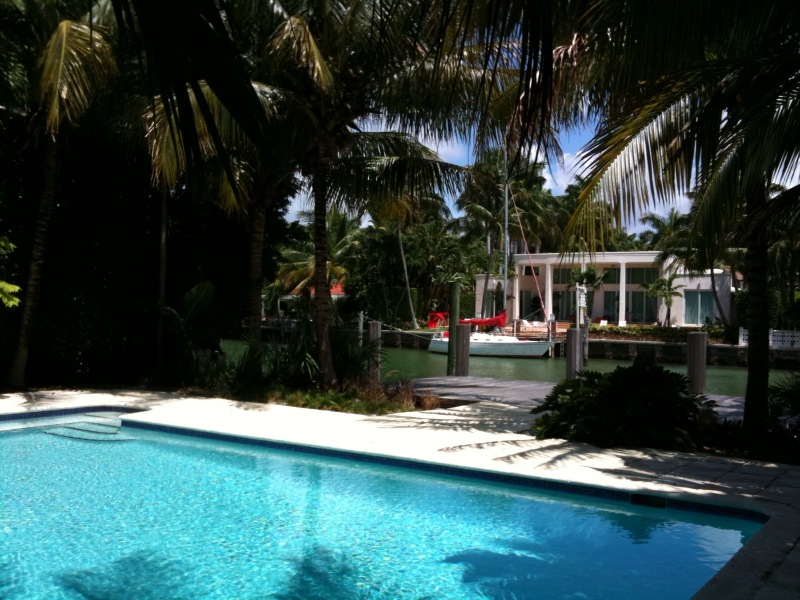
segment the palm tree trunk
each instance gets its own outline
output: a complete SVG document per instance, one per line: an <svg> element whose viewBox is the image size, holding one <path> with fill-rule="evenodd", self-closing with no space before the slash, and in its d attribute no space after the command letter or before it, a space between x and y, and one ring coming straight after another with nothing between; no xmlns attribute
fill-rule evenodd
<svg viewBox="0 0 800 600"><path fill-rule="evenodd" d="M27 284L24 290L25 295L22 306L22 318L15 353L6 378L7 384L14 387L24 387L26 383L26 372L31 338L40 297L42 273L47 242L54 203L58 162L58 142L49 135L45 135L42 140L45 149L43 186L32 245L32 252Z"/></svg>
<svg viewBox="0 0 800 600"><path fill-rule="evenodd" d="M166 306L166 278L167 256L167 231L169 191L164 187L161 191L160 211L159 228L160 226L159 239L159 263L158 286L158 303L162 306ZM164 374L164 329L165 319L163 313L159 311L157 326L156 355L156 380L161 381Z"/></svg>
<svg viewBox="0 0 800 600"><path fill-rule="evenodd" d="M261 375L261 361L263 350L261 342L261 334L263 303L262 297L263 285L263 256L267 203L267 198L263 193L259 193L251 217L249 269L248 304L248 326L247 337L248 343L247 362L245 368L248 377L257 380Z"/></svg>
<svg viewBox="0 0 800 600"><path fill-rule="evenodd" d="M405 285L407 298L408 298L409 308L412 325L413 330L420 329L416 319L408 274L402 239L402 234L399 221L398 223L397 231L400 255L402 266Z"/></svg>
<svg viewBox="0 0 800 600"><path fill-rule="evenodd" d="M314 205L314 219L313 230L315 262L314 267L314 289L315 295L314 302L315 330L317 338L317 360L322 386L329 389L337 386L337 379L333 364L332 351L330 340L330 326L333 311L327 270L329 257L326 225L327 213L327 185L326 166L317 167L312 177L312 190Z"/></svg>
<svg viewBox="0 0 800 600"><path fill-rule="evenodd" d="M749 338L747 353L748 373L744 411L744 426L748 443L755 447L761 442L767 429L768 413L769 355L769 315L767 274L768 270L768 245L763 233L757 231L750 235L746 256L746 262L749 297L747 318ZM766 200L763 190L758 196L752 194L748 199L747 212L751 214Z"/></svg>

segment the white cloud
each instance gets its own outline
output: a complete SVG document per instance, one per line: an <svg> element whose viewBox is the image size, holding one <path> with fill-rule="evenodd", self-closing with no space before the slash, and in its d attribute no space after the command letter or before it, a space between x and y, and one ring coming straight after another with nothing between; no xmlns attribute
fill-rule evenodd
<svg viewBox="0 0 800 600"><path fill-rule="evenodd" d="M581 155L577 153L564 153L562 164L551 165L545 169L543 174L546 181L544 187L551 190L554 195L559 195L563 194L565 189L574 179L578 171L579 163L581 159Z"/></svg>

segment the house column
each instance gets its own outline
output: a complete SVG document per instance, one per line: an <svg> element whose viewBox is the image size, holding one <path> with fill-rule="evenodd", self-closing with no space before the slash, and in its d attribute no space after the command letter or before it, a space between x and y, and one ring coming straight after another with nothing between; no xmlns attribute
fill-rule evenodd
<svg viewBox="0 0 800 600"><path fill-rule="evenodd" d="M618 322L620 326L626 325L626 262L619 262L619 268L620 272L619 283Z"/></svg>
<svg viewBox="0 0 800 600"><path fill-rule="evenodd" d="M512 256L512 260L514 263L515 275L512 288L513 292L513 298L511 302L511 308L507 316L511 320L516 319L523 316L519 314L519 307L518 300L520 297L520 289L521 271L525 270Z"/></svg>
<svg viewBox="0 0 800 600"><path fill-rule="evenodd" d="M550 314L554 314L553 299L553 279L552 264L546 262L545 267L545 313L543 316L544 320L549 320Z"/></svg>

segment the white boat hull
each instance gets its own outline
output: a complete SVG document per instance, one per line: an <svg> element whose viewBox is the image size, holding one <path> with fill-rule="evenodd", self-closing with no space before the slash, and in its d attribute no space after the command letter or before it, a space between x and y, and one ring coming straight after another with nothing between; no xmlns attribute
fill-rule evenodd
<svg viewBox="0 0 800 600"><path fill-rule="evenodd" d="M549 354L553 344L547 341L535 341L521 340L515 337L486 334L471 334L470 338L469 351L469 356L519 357L531 357L538 358ZM431 352L444 354L448 353L449 341L440 334L436 334L427 348Z"/></svg>

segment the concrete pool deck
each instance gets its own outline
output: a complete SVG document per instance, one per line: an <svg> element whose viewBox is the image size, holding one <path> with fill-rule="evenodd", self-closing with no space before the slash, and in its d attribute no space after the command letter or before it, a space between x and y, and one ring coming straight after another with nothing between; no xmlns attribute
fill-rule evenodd
<svg viewBox="0 0 800 600"><path fill-rule="evenodd" d="M44 410L102 406L136 408L143 412L123 415L123 422L139 422L356 452L582 485L651 494L761 512L771 519L694 598L701 599L727 599L787 600L800 597L800 467L696 454L655 451L600 449L587 445L554 440L538 440L526 434L532 419L529 407L487 400L445 409L380 416L365 416L179 395L138 390L97 392L53 391L0 395L0 415L27 414Z"/></svg>

